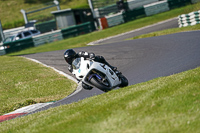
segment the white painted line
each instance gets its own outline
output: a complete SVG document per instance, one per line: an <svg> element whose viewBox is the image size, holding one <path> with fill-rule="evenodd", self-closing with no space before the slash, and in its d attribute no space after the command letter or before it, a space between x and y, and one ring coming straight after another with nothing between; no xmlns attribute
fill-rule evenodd
<svg viewBox="0 0 200 133"><path fill-rule="evenodd" d="M53 102L49 102L51 103L39 103L31 105L24 107L21 108L9 113L5 114L6 115L14 114L19 113L30 113L36 111L36 110L44 107L48 105L53 104ZM138 31L151 27L161 24L177 19L178 18L174 18L172 19L171 19L164 21L151 25L144 27L131 31L124 33L114 36L105 38L106 39L101 39L90 43L86 45L93 45L103 41L106 40L113 38L114 38L124 35ZM48 67L52 69L62 75L68 78L69 79L70 79L76 83L78 83L76 79L69 75L61 71L56 69L53 67L47 65L35 59L30 58L26 57L23 57L25 58L35 62L41 64L46 67ZM82 90L82 82L79 82L77 89L71 94L66 97L67 98L68 98L76 94ZM60 101L62 101L61 99Z"/></svg>
<svg viewBox="0 0 200 133"><path fill-rule="evenodd" d="M27 106L21 108L9 113L8 113L4 115L8 115L18 113L29 113L41 108L51 104L54 102L49 102L51 103L39 103Z"/></svg>
<svg viewBox="0 0 200 133"><path fill-rule="evenodd" d="M82 86L82 82L79 82L79 85L78 82L76 79L69 75L61 71L56 69L53 67L47 65L35 59L27 58L29 57L23 57L28 59L30 60L40 64L46 67L48 67L52 69L62 75L73 81L78 84L78 86L76 90L72 93L66 97L67 99L68 98L78 93L83 89ZM32 105L24 107L7 114L4 115L7 115L17 113L30 113L36 111L36 110L44 107L48 105L53 103L53 102L51 103L39 103ZM65 98L63 99L59 100L59 102L63 100L65 100Z"/></svg>
<svg viewBox="0 0 200 133"><path fill-rule="evenodd" d="M52 69L62 75L75 82L76 83L78 83L78 81L73 77L61 71L56 69L53 67L47 65L35 59L30 58L26 57L23 58L26 58L37 63L41 64L46 67L48 67Z"/></svg>

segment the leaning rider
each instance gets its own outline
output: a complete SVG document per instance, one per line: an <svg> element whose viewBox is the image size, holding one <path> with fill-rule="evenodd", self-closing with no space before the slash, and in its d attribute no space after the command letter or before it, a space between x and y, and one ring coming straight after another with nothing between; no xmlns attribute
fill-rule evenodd
<svg viewBox="0 0 200 133"><path fill-rule="evenodd" d="M95 61L106 64L107 65L113 70L116 71L117 69L117 68L112 66L107 62L103 56L95 56L95 55L94 53L90 53L82 51L78 53L76 53L73 49L69 49L65 51L64 55L65 61L69 64L68 69L70 72L73 72L72 62L77 58L84 57L86 59L93 59Z"/></svg>

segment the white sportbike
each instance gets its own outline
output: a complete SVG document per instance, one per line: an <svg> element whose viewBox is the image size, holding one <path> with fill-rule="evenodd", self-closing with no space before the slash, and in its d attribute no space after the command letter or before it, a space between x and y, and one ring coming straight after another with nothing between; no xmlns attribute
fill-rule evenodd
<svg viewBox="0 0 200 133"><path fill-rule="evenodd" d="M119 87L123 87L128 86L128 81L126 77L121 74L122 73L117 70L113 71L108 65L98 62L95 61L91 59L84 59L84 57L79 57L81 58L76 58L72 63L72 65L73 69L72 74L74 74L78 81L82 82L82 87L85 89L91 90L94 87L99 89L105 92L112 90L114 88Z"/></svg>

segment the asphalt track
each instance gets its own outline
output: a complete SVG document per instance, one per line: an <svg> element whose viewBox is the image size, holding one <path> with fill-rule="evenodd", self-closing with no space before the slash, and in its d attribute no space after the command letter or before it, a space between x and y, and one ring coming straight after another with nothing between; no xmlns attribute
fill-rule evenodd
<svg viewBox="0 0 200 133"><path fill-rule="evenodd" d="M73 49L76 51L82 51L93 52L97 55L101 55L105 57L108 62L112 65L117 67L129 80L129 85L131 85L147 81L158 77L167 76L177 73L196 68L196 67L200 66L200 43L199 39L200 35L200 31L195 31L191 32L186 32L168 35L141 39L124 41L106 44L107 45L98 45ZM47 65L55 68L68 74L70 74L67 69L67 65L64 60L63 56L64 50L59 50L61 51L56 51L26 55L24 56L30 58L35 59ZM91 90L78 89L80 90L74 95L68 96L65 98L50 105L32 112L33 113L44 110L64 104L68 104L74 102L76 102L85 98L103 93L103 92L95 88Z"/></svg>
<svg viewBox="0 0 200 133"><path fill-rule="evenodd" d="M113 37L109 37L105 39L97 40L97 41L93 43L96 44L107 44L109 43L120 42L126 39L131 38L135 36L139 36L140 35L149 33L153 32L167 29L176 28L178 27L178 20L177 18L173 18L171 19L170 19L163 21L150 25L144 27L128 32L117 35Z"/></svg>

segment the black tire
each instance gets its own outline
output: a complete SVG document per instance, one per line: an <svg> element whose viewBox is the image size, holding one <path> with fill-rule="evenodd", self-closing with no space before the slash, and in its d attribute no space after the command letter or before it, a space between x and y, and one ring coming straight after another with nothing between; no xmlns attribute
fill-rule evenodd
<svg viewBox="0 0 200 133"><path fill-rule="evenodd" d="M87 90L92 90L90 89L94 88L82 82L82 87Z"/></svg>
<svg viewBox="0 0 200 133"><path fill-rule="evenodd" d="M120 75L121 82L123 82L118 86L120 87L124 87L128 86L128 81L126 77L122 75Z"/></svg>
<svg viewBox="0 0 200 133"><path fill-rule="evenodd" d="M112 89L110 87L106 86L98 81L98 80L94 78L96 77L92 77L90 80L90 81L94 86L103 91L106 92L110 91Z"/></svg>

